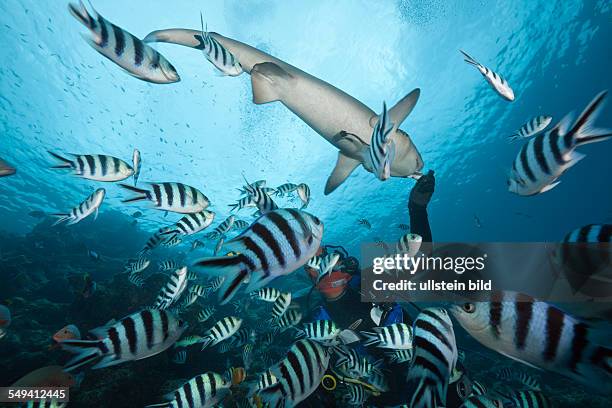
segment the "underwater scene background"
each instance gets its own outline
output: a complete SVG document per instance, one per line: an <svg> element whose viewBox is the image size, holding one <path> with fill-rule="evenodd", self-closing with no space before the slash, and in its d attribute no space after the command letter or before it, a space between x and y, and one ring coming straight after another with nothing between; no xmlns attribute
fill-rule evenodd
<svg viewBox="0 0 612 408"><path fill-rule="evenodd" d="M72 357L51 337L68 324L79 328L80 334L153 305L172 271L158 271L158 262L176 260L181 266L218 252L219 239L205 239L206 235L232 214L251 225L253 209L230 211L246 181L265 180L268 187L305 183L311 195L306 210L326 225L321 243L340 246L358 259L362 243L393 242L411 230L407 201L415 179L394 177L382 182L361 166L329 196L322 193L336 162L337 150L280 103L254 105L250 75L224 76L197 50L166 43L152 44L180 73L180 82L157 84L139 80L96 52L83 40L90 32L67 11L67 1L0 1L1 56L0 71L0 158L16 168L16 174L0 178L0 298L12 319L0 341L0 386L7 386L40 367L62 366ZM523 141L509 142L509 137L536 115L550 115L554 126L568 113L579 114L598 93L611 88L612 3L608 1L267 1L218 1L96 0L92 5L103 17L141 39L154 30L177 27L201 30L200 11L206 29L251 45L335 86L379 113L384 100L390 107L416 87L422 90L417 105L401 126L419 150L424 163L423 172L435 170L435 192L426 208L434 242L560 242L568 232L587 224L612 224L612 140L578 148L586 157L561 176L562 184L541 194L526 196L509 193L506 180ZM59 367L37 374L37 380L71 386L71 406L127 407L152 405L196 375L216 371L232 384L229 396L204 406L263 406L246 398L261 373L285 357L296 338L293 330L276 331L271 343L263 345L272 311L271 303L244 296L221 306L211 287L180 315L190 325L182 337L203 334L225 316L241 316L242 326L258 333L222 353L219 345L200 351L200 342L187 348L186 361L181 361L180 348L172 346L151 357L106 368L65 372ZM128 279L125 264L138 262L139 252L155 232L176 222L185 214L157 210L144 202L122 203L134 194L117 185L71 176L69 171L50 168L59 163L48 151L70 158L70 154L105 154L132 164L133 149L139 149L142 159L138 188L149 182L179 182L199 189L209 200L216 219L208 230L150 252L141 284ZM588 387L574 379L517 362L477 343L455 320L456 344L463 353L463 371L491 392L523 388L533 380L552 406L571 407L586 403L593 407L611 407L610 339L604 342L608 367L603 386ZM284 396L285 406L393 406L411 403L415 391L394 378L406 377L408 365L392 365L380 350L364 354L373 363L384 357L380 370L392 384L373 393L366 385L340 385L331 391L318 386L302 399ZM299 309L304 322L314 321L321 305L344 330L365 310L357 332L371 330L370 304L355 301L337 306L316 291L301 262L299 270L270 284L294 296L289 311ZM54 225L56 213L65 213L102 186L107 192L95 222L91 216L76 225ZM515 101L505 101L464 58L459 48L504 77L514 91ZM280 207L303 207L302 198L295 192L274 199ZM612 128L612 108L604 106L595 122L600 128ZM244 345L254 345L250 364L245 364ZM227 369L248 366L245 379ZM200 312L214 306L214 316L201 320ZM462 401L449 399L447 407L460 406ZM196 282L210 286L202 274ZM226 242L240 231L233 229Z"/></svg>

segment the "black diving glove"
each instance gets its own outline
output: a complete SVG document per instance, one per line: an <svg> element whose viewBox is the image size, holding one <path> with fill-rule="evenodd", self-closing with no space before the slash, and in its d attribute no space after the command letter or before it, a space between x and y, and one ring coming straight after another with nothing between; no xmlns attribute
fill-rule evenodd
<svg viewBox="0 0 612 408"><path fill-rule="evenodd" d="M430 201L433 193L435 189L435 178L433 170L429 170L429 172L418 179L415 185L412 189L410 193L408 207L426 207Z"/></svg>

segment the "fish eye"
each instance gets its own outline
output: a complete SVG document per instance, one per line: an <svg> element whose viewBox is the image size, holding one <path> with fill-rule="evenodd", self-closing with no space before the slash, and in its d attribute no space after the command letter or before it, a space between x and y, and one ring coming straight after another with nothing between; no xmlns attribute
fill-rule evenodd
<svg viewBox="0 0 612 408"><path fill-rule="evenodd" d="M319 218L315 216L314 218L313 216L313 219L316 225L321 225L321 222Z"/></svg>
<svg viewBox="0 0 612 408"><path fill-rule="evenodd" d="M464 303L462 306L463 310L467 313L473 313L475 310L475 305L472 303Z"/></svg>

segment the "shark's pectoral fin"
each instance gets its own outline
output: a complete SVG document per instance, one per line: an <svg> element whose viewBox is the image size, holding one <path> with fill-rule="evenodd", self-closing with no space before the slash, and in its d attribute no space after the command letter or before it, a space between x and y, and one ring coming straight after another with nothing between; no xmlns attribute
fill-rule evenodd
<svg viewBox="0 0 612 408"><path fill-rule="evenodd" d="M360 139L357 135L343 131L340 132L332 137L332 143L340 149L340 150L347 151L359 152L368 148L369 145Z"/></svg>
<svg viewBox="0 0 612 408"><path fill-rule="evenodd" d="M391 108L388 111L389 120L394 124L394 128L397 129L401 124L408 116L414 108L419 98L420 94L420 89L416 88L399 101ZM377 114L370 118L370 125L374 127L378 118Z"/></svg>
<svg viewBox="0 0 612 408"><path fill-rule="evenodd" d="M279 100L279 89L283 84L292 80L292 76L276 64L271 62L265 62L254 65L251 71L251 77L253 97L253 102L256 104L263 104Z"/></svg>
<svg viewBox="0 0 612 408"><path fill-rule="evenodd" d="M339 152L337 162L330 176L327 181L324 192L325 195L327 195L334 191L339 185L343 183L354 170L357 167L362 163L358 160L353 159L346 156L341 152Z"/></svg>

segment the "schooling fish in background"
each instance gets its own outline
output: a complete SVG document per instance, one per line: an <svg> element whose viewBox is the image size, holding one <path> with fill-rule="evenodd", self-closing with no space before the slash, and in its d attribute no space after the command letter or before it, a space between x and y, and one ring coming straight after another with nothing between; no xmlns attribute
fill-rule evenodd
<svg viewBox="0 0 612 408"><path fill-rule="evenodd" d="M134 149L133 156L133 168L134 172L133 176L134 182L134 186L136 186L140 173L142 163L141 161L141 157L140 153L138 149Z"/></svg>
<svg viewBox="0 0 612 408"><path fill-rule="evenodd" d="M206 322L213 315L215 311L215 307L207 307L205 308L200 310L197 315L196 317L198 322L201 323Z"/></svg>
<svg viewBox="0 0 612 408"><path fill-rule="evenodd" d="M205 210L200 212L188 214L179 220L174 226L170 227L161 234L173 234L192 235L201 231L209 227L212 223L215 217L215 213L210 211Z"/></svg>
<svg viewBox="0 0 612 408"><path fill-rule="evenodd" d="M299 324L302 319L303 315L299 310L293 309L289 309L278 319L271 323L271 327L278 329L282 332L289 328Z"/></svg>
<svg viewBox="0 0 612 408"><path fill-rule="evenodd" d="M568 115L552 129L546 133L537 135L524 144L515 160L507 182L509 191L520 195L527 196L545 192L550 190L560 183L558 179L563 173L586 156L575 151L576 147L591 143L603 141L612 137L612 133L606 130L594 128L594 121L604 102L607 90L597 95L568 130L570 119Z"/></svg>
<svg viewBox="0 0 612 408"><path fill-rule="evenodd" d="M160 243L160 245L167 248L171 248L177 246L182 243L182 238L178 235L173 235Z"/></svg>
<svg viewBox="0 0 612 408"><path fill-rule="evenodd" d="M171 260L162 261L158 263L158 269L161 271L166 271L179 269L180 265L177 261L171 259Z"/></svg>
<svg viewBox="0 0 612 408"><path fill-rule="evenodd" d="M0 304L0 339L2 339L6 334L6 330L10 325L12 321L11 314L11 313L7 306L3 305Z"/></svg>
<svg viewBox="0 0 612 408"><path fill-rule="evenodd" d="M168 239L163 233L168 229L165 227L163 227L158 230L150 237L141 251L139 251L139 255L142 257L145 255L150 253L150 251L158 247L160 243Z"/></svg>
<svg viewBox="0 0 612 408"><path fill-rule="evenodd" d="M275 195L279 197L284 197L282 196L288 195L293 192L297 189L298 185L291 183L285 183L275 188Z"/></svg>
<svg viewBox="0 0 612 408"><path fill-rule="evenodd" d="M250 293L251 298L254 298L268 302L275 302L281 294L280 290L270 287L264 287Z"/></svg>
<svg viewBox="0 0 612 408"><path fill-rule="evenodd" d="M230 392L231 383L218 374L213 372L207 372L193 378L184 384L175 391L164 396L164 398L167 402L156 404L148 405L144 408L155 408L159 407L166 408L178 408L182 407L199 408L206 408L215 406L223 400Z"/></svg>
<svg viewBox="0 0 612 408"><path fill-rule="evenodd" d="M391 325L382 327L374 327L372 332L363 331L361 333L365 338L364 346L375 346L380 348L393 349L411 349L413 346L413 333L410 325L403 323L396 323Z"/></svg>
<svg viewBox="0 0 612 408"><path fill-rule="evenodd" d="M549 399L540 391L527 390L504 392L497 391L496 393L505 401L504 407L521 408L552 408L553 406Z"/></svg>
<svg viewBox="0 0 612 408"><path fill-rule="evenodd" d="M139 273L145 270L150 264L150 260L146 258L142 257L139 258L133 261L132 260L128 261L124 267L124 272L129 272L130 274Z"/></svg>
<svg viewBox="0 0 612 408"><path fill-rule="evenodd" d="M188 327L187 323L179 319L172 314L165 310L143 310L126 317L117 322L111 321L107 325L99 327L90 331L98 340L68 340L60 342L62 349L78 354L63 367L67 372L71 371L91 363L97 362L92 368L97 369L153 356L164 351L174 344Z"/></svg>
<svg viewBox="0 0 612 408"><path fill-rule="evenodd" d="M379 179L383 181L390 177L391 167L395 153L395 145L390 136L394 126L389 120L386 103L383 103L383 109L374 126L367 157L363 161L369 166L369 170Z"/></svg>
<svg viewBox="0 0 612 408"><path fill-rule="evenodd" d="M275 320L281 317L286 312L289 307L291 303L291 295L290 291L285 293L281 293L275 301L273 305L271 316L272 320Z"/></svg>
<svg viewBox="0 0 612 408"><path fill-rule="evenodd" d="M238 189L239 192L243 195L247 195L252 194L253 190L253 187L261 187L262 189L267 186L266 185L266 180L261 179L263 180L257 180L251 183L247 182L243 187Z"/></svg>
<svg viewBox="0 0 612 408"><path fill-rule="evenodd" d="M92 7L92 15L80 1L78 6L71 3L68 7L71 14L79 21L90 30L92 37L88 38L84 37L88 44L101 54L122 68L132 76L145 81L161 84L179 82L180 78L176 70L165 57L148 45L130 33L105 19Z"/></svg>
<svg viewBox="0 0 612 408"><path fill-rule="evenodd" d="M187 286L187 267L185 267L176 270L169 278L165 286L161 290L152 309L165 310L178 300Z"/></svg>
<svg viewBox="0 0 612 408"><path fill-rule="evenodd" d="M180 213L196 213L201 212L209 206L210 202L205 195L195 188L178 182L164 182L160 183L148 183L151 189L144 189L138 188L125 184L118 184L122 187L131 191L138 193L138 195L132 198L121 201L125 203L147 200L151 201L155 209Z"/></svg>
<svg viewBox="0 0 612 408"><path fill-rule="evenodd" d="M227 277L224 282L219 294L220 304L226 304L236 293L245 279L250 279L246 291L250 292L266 285L274 278L289 274L305 264L307 260L314 256L320 245L323 233L323 225L318 218L305 212L293 209L280 209L271 211L257 219L250 227L237 237L225 243L227 249L235 253L231 256L205 258L195 262L194 266L209 274L221 274Z"/></svg>
<svg viewBox="0 0 612 408"><path fill-rule="evenodd" d="M114 182L123 180L133 175L135 171L129 164L122 160L112 156L95 154L91 155L83 155L71 154L75 160L70 160L52 152L47 152L57 159L62 163L52 167L52 169L72 169L72 174L90 180L105 182Z"/></svg>
<svg viewBox="0 0 612 408"><path fill-rule="evenodd" d="M309 186L304 183L300 183L296 189L298 196L302 202L301 210L305 209L308 205L310 203L310 199L311 195Z"/></svg>
<svg viewBox="0 0 612 408"><path fill-rule="evenodd" d="M202 350L210 346L213 346L233 336L241 327L243 320L240 318L233 316L229 316L215 323L212 328L208 330L203 338Z"/></svg>
<svg viewBox="0 0 612 408"><path fill-rule="evenodd" d="M448 386L451 373L456 366L457 354L456 342L452 322L448 313L445 309L437 308L428 308L420 312L414 324L414 341L415 355L408 373L408 380L419 383L418 384L411 401L411 408L425 408L445 407Z"/></svg>
<svg viewBox="0 0 612 408"><path fill-rule="evenodd" d="M128 277L128 281L136 286L140 288L144 286L145 280L142 274L140 273L130 273Z"/></svg>
<svg viewBox="0 0 612 408"><path fill-rule="evenodd" d="M235 220L232 226L232 229L241 231L247 228L251 224L243 220Z"/></svg>
<svg viewBox="0 0 612 408"><path fill-rule="evenodd" d="M414 257L418 252L421 246L422 242L422 238L419 234L408 233L401 237L396 245L396 250L398 254L405 254L410 257Z"/></svg>
<svg viewBox="0 0 612 408"><path fill-rule="evenodd" d="M528 122L521 126L519 130L509 137L511 141L518 140L522 138L528 138L541 132L550 124L552 120L552 116L536 116Z"/></svg>
<svg viewBox="0 0 612 408"><path fill-rule="evenodd" d="M318 387L328 368L330 357L329 353L324 347L313 341L305 339L296 342L289 350L286 358L270 369L279 381L275 384L258 392L264 402L269 403L272 408L282 406L286 408L294 407L313 393Z"/></svg>
<svg viewBox="0 0 612 408"><path fill-rule="evenodd" d="M461 49L460 51L465 57L464 61L476 67L486 80L497 93L504 98L509 101L514 101L515 97L514 93L512 89L509 85L507 81L500 75L479 63L473 58L463 51Z"/></svg>
<svg viewBox="0 0 612 408"><path fill-rule="evenodd" d="M54 216L59 218L53 225L57 225L68 220L67 225L72 225L81 221L92 214L94 214L94 221L97 217L99 208L103 201L105 196L105 189L98 189L93 193L78 206L74 208L68 213L63 213L51 214Z"/></svg>
<svg viewBox="0 0 612 408"><path fill-rule="evenodd" d="M589 385L599 392L608 395L612 393L612 352L609 329L595 327L572 316L551 305L520 293L507 291L491 293L491 302L469 302L452 306L450 311L469 334L485 346L515 360L533 367L558 373L583 384Z"/></svg>
<svg viewBox="0 0 612 408"><path fill-rule="evenodd" d="M3 177L13 175L16 173L16 169L7 163L7 162L0 158L0 177Z"/></svg>
<svg viewBox="0 0 612 408"><path fill-rule="evenodd" d="M358 224L361 225L362 225L368 229L371 229L371 223L365 218L360 218L362 219L358 219Z"/></svg>

